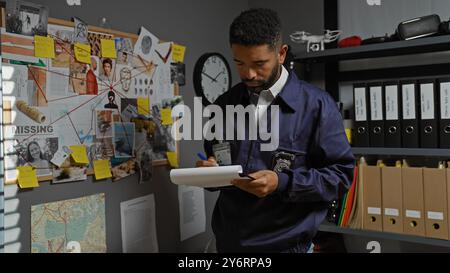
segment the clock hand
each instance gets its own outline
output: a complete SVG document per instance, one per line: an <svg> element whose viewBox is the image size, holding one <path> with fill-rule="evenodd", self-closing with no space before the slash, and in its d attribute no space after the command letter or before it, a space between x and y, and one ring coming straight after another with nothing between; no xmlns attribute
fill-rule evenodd
<svg viewBox="0 0 450 273"><path fill-rule="evenodd" d="M212 80L212 82L216 82L216 79L215 79L209 75L204 72L201 73L203 74Z"/></svg>
<svg viewBox="0 0 450 273"><path fill-rule="evenodd" d="M222 71L217 75L216 76L214 79L215 80L224 72Z"/></svg>

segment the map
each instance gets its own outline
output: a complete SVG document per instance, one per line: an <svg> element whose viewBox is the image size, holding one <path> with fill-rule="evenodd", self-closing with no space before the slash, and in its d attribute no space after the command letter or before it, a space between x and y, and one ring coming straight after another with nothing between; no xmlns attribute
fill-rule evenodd
<svg viewBox="0 0 450 273"><path fill-rule="evenodd" d="M48 203L32 206L31 211L31 253L48 253L81 252L85 253L102 252L106 252L105 213L105 193L78 198Z"/></svg>

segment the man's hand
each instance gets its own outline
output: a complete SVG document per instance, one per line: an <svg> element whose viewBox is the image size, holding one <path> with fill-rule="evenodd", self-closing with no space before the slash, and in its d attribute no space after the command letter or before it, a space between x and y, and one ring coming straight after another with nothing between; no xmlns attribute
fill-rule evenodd
<svg viewBox="0 0 450 273"><path fill-rule="evenodd" d="M235 179L230 183L245 191L255 195L261 198L266 196L273 192L277 189L278 183L278 176L275 172L268 170L263 170L248 175L255 179L254 180L244 179Z"/></svg>
<svg viewBox="0 0 450 273"><path fill-rule="evenodd" d="M214 167L218 166L217 162L214 157L209 157L208 160L200 160L196 162L196 167Z"/></svg>

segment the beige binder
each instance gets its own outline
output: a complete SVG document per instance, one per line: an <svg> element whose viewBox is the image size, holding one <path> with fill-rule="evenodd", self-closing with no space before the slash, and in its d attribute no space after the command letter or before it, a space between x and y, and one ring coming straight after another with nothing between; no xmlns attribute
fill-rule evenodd
<svg viewBox="0 0 450 273"><path fill-rule="evenodd" d="M424 186L424 194L425 228L425 233L427 237L443 239L449 240L448 224L447 217L448 217L447 206L447 192L446 169L428 168L423 168Z"/></svg>
<svg viewBox="0 0 450 273"><path fill-rule="evenodd" d="M382 203L383 225L383 231L401 233L403 232L403 216L402 181L402 168L398 167L381 167L382 179Z"/></svg>
<svg viewBox="0 0 450 273"><path fill-rule="evenodd" d="M402 168L403 208L403 225L404 233L414 235L425 235L424 208L423 179L422 168L417 168L406 167Z"/></svg>
<svg viewBox="0 0 450 273"><path fill-rule="evenodd" d="M381 193L381 168L377 166L363 166L363 208L364 212L363 225L363 229L382 231L382 219L381 210L382 206Z"/></svg>

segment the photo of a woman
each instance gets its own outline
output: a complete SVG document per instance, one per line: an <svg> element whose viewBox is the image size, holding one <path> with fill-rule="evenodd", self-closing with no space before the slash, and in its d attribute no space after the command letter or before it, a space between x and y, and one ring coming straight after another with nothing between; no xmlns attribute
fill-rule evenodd
<svg viewBox="0 0 450 273"><path fill-rule="evenodd" d="M27 159L29 163L37 169L37 176L51 175L51 168L49 162L45 159L44 158L39 144L35 141L32 141L28 143L27 148Z"/></svg>

